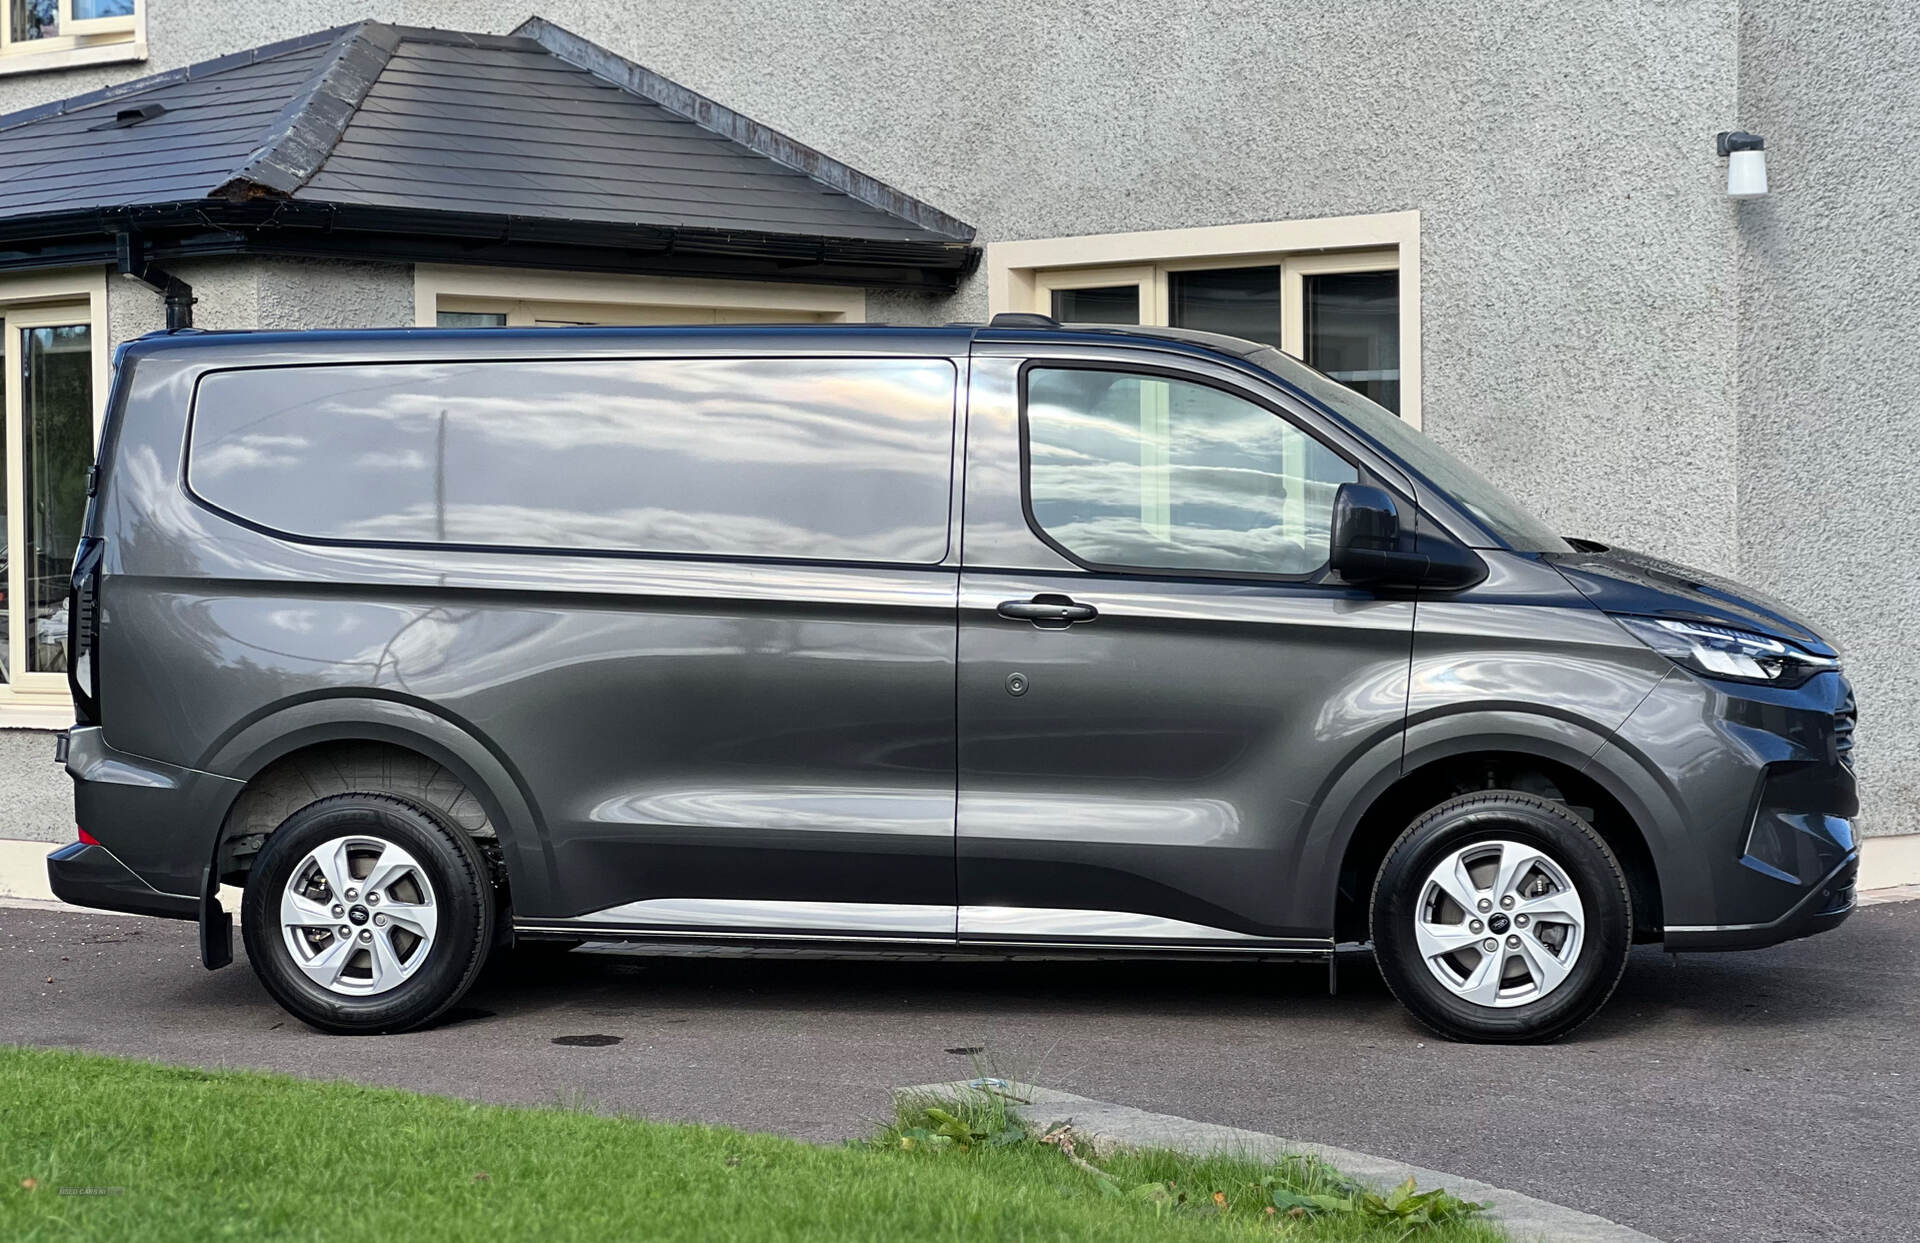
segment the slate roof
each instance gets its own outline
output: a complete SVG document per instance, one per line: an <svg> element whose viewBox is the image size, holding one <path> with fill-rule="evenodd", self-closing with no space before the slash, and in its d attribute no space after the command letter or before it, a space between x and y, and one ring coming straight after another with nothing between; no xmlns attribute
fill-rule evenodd
<svg viewBox="0 0 1920 1243"><path fill-rule="evenodd" d="M470 34L361 22L0 117L0 223L15 237L29 219L97 210L269 200L334 207L456 213L539 222L589 222L656 230L686 230L965 251L974 230L950 216L546 22L534 18L513 36Z"/></svg>
<svg viewBox="0 0 1920 1243"><path fill-rule="evenodd" d="M135 82L121 94L87 103L88 97L0 118L0 217L28 215L86 206L156 203L209 196L245 162L272 120L313 76L329 46L316 40L304 46L260 49L261 59L230 58L158 80L144 90ZM112 125L117 110L162 103L167 112L128 128L93 129L103 123Z"/></svg>

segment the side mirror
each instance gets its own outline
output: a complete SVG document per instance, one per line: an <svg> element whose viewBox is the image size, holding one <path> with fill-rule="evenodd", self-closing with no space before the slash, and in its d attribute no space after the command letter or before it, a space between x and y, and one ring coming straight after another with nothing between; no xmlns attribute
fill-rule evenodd
<svg viewBox="0 0 1920 1243"><path fill-rule="evenodd" d="M1381 488L1357 483L1343 483L1337 491L1331 519L1330 564L1349 583L1397 587L1431 587L1455 589L1471 585L1486 575L1485 563L1470 550L1437 533L1420 537L1421 551L1416 551L1403 539L1397 505L1391 495Z"/></svg>
<svg viewBox="0 0 1920 1243"><path fill-rule="evenodd" d="M1399 514L1394 500L1384 489L1351 482L1339 485L1332 510L1330 564L1348 582L1368 583L1400 578L1415 567L1401 564Z"/></svg>

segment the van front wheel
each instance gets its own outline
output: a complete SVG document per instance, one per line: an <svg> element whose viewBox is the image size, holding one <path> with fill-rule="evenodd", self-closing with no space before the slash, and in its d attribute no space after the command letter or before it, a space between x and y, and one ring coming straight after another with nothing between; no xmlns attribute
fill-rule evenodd
<svg viewBox="0 0 1920 1243"><path fill-rule="evenodd" d="M1375 883L1371 920L1376 957L1389 988L1425 1025L1452 1039L1487 1042L1545 1041L1564 1035L1598 1011L1612 993L1624 970L1631 943L1632 915L1627 880L1615 855L1591 827L1561 804L1516 791L1487 791L1455 798L1423 814L1391 848Z"/></svg>
<svg viewBox="0 0 1920 1243"><path fill-rule="evenodd" d="M494 911L481 858L470 839L408 801L384 794L349 793L318 800L291 816L269 836L251 871L243 900L243 934L249 959L267 991L293 1015L318 1028L344 1034L400 1031L426 1024L456 1002L473 983L492 941Z"/></svg>

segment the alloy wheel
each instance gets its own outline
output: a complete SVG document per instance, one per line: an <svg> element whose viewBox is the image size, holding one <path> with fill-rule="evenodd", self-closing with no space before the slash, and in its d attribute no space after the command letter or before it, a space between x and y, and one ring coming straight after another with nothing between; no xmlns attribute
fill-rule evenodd
<svg viewBox="0 0 1920 1243"><path fill-rule="evenodd" d="M280 898L282 935L296 967L315 983L335 993L361 998L388 992L415 974L430 956L439 920L433 887L423 866L402 847L373 836L347 836L330 840L306 854L294 868Z"/></svg>
<svg viewBox="0 0 1920 1243"><path fill-rule="evenodd" d="M1502 1009L1529 1004L1552 994L1570 975L1585 941L1586 911L1565 868L1539 849L1509 839L1474 842L1443 857L1424 880L1414 915L1417 950L1430 973L1451 993L1475 1005Z"/></svg>

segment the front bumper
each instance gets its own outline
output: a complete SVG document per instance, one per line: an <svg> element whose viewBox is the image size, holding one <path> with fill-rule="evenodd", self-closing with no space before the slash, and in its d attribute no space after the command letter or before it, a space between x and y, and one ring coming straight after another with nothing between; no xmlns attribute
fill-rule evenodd
<svg viewBox="0 0 1920 1243"><path fill-rule="evenodd" d="M1757 948L1831 929L1852 913L1859 851L1853 821L1859 804L1851 754L1854 697L1840 672L1821 673L1796 689L1755 686L1705 679L1677 669L1663 680L1591 761L1594 774L1608 779L1645 835L1659 880L1660 938L1671 951Z"/></svg>
<svg viewBox="0 0 1920 1243"><path fill-rule="evenodd" d="M195 920L199 917L199 899L194 896L165 893L155 889L131 870L104 846L75 842L50 853L47 863L50 888L63 901L74 905L167 918Z"/></svg>
<svg viewBox="0 0 1920 1243"><path fill-rule="evenodd" d="M1857 852L1848 855L1841 865L1808 892L1794 907L1775 920L1756 924L1682 926L1667 925L1663 943L1670 952L1756 949L1830 930L1844 922L1856 908L1856 881L1859 857Z"/></svg>

